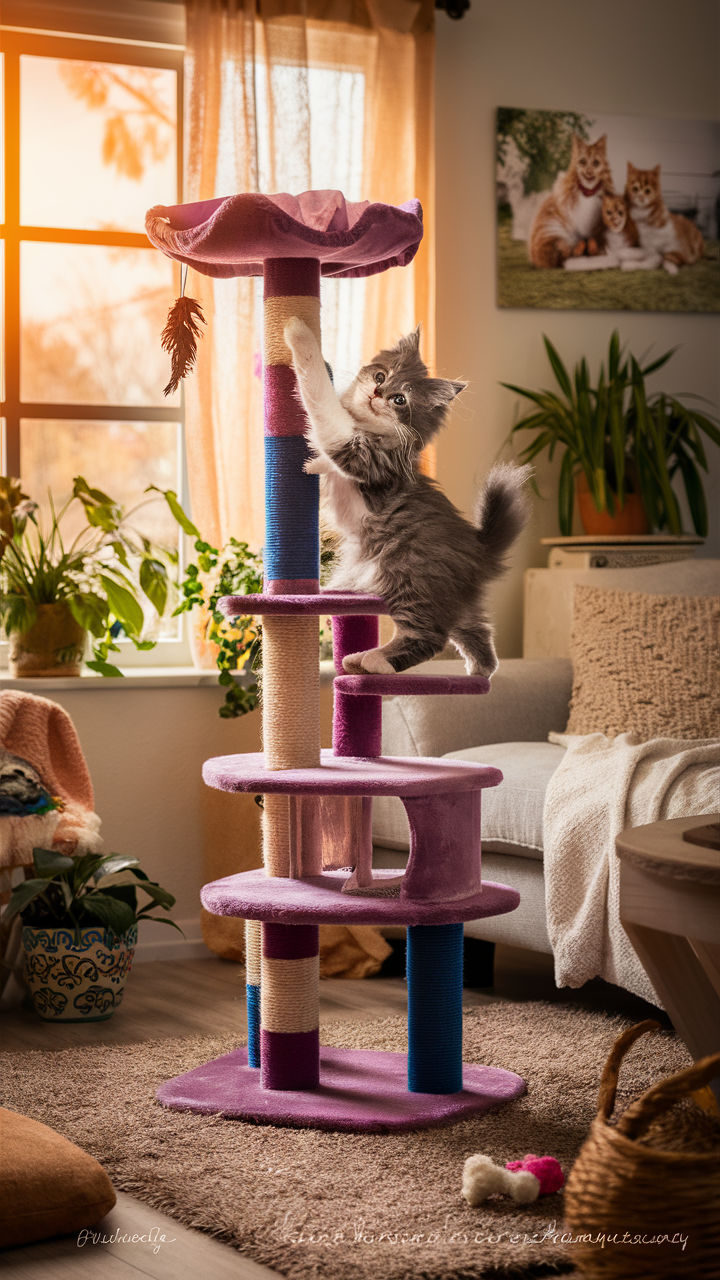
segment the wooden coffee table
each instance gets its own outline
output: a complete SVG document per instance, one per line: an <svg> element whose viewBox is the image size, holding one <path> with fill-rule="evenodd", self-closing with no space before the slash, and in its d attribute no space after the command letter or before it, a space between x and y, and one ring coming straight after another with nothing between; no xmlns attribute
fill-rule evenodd
<svg viewBox="0 0 720 1280"><path fill-rule="evenodd" d="M720 1050L720 850L684 840L685 834L720 822L720 814L699 817L674 819L625 830L617 837L616 848L621 861L620 880L620 919L666 1010L695 1060ZM720 1102L720 1080L713 1081L714 1094Z"/></svg>

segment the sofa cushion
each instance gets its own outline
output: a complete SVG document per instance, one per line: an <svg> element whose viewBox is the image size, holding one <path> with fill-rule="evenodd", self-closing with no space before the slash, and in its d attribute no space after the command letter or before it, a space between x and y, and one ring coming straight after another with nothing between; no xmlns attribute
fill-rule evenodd
<svg viewBox="0 0 720 1280"><path fill-rule="evenodd" d="M115 1204L116 1198L108 1176L95 1159L46 1125L2 1107L0 1114L0 1248L23 1244L53 1236L72 1233L97 1224Z"/></svg>
<svg viewBox="0 0 720 1280"><path fill-rule="evenodd" d="M564 755L565 748L546 742L510 742L465 749L448 753L444 758L466 760L487 764L501 769L505 780L498 787L488 788L483 791L482 814L483 848L505 853L542 858L543 840L543 804L547 784ZM398 798L376 797L373 803L373 841L387 848L408 851L408 823L402 803Z"/></svg>
<svg viewBox="0 0 720 1280"><path fill-rule="evenodd" d="M657 737L704 739L716 737L720 720L720 668L717 661L720 596L649 595L599 587L575 587L571 651L574 679L567 733L584 734L599 732L609 737L628 731L647 741Z"/></svg>

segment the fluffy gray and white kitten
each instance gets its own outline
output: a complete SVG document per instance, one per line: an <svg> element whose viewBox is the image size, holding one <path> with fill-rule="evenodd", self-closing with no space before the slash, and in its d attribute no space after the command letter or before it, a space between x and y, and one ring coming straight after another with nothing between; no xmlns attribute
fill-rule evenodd
<svg viewBox="0 0 720 1280"><path fill-rule="evenodd" d="M474 525L467 521L419 466L420 452L443 424L450 403L468 384L430 377L419 353L419 328L364 366L341 398L334 391L316 337L303 321L293 316L283 332L292 355L302 401L309 419L307 438L316 455L306 463L306 471L324 475L324 497L342 541L339 562L328 585L331 589L373 592L383 596L396 629L393 638L382 647L346 656L342 664L347 672L400 672L438 654L449 639L465 660L467 673L491 675L497 667L492 628L485 613L484 598L487 584L504 570L503 557L527 521L528 505L522 489L531 469L500 465L492 469L477 500Z"/></svg>

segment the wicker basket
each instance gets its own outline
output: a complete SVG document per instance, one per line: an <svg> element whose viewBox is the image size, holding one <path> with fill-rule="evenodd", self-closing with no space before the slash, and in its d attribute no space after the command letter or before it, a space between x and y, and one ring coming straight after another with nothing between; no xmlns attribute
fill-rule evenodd
<svg viewBox="0 0 720 1280"><path fill-rule="evenodd" d="M617 1040L604 1067L599 1093L598 1113L568 1179L565 1191L565 1217L573 1236L572 1257L579 1273L590 1280L720 1280L720 1120L683 1101L692 1092L720 1073L720 1053L700 1060L692 1067L653 1086L629 1106L613 1125L610 1121L615 1102L619 1066L627 1050L645 1032L661 1029L656 1021L646 1021L626 1030ZM652 1244L652 1237L664 1238Z"/></svg>

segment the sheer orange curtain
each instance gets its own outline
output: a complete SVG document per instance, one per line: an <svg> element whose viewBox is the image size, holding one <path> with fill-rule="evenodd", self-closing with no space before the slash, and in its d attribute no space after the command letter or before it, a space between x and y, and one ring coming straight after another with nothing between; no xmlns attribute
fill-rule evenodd
<svg viewBox="0 0 720 1280"><path fill-rule="evenodd" d="M348 381L363 359L421 321L425 360L434 369L433 0L290 0L187 0L185 201L249 191L300 191L313 188L338 188L350 199L401 203L414 196L421 200L425 217L425 237L413 264L364 281L326 281L323 285L323 346L339 385ZM264 536L263 495L262 389L259 368L261 311L259 284L253 280L215 281L191 272L186 291L201 300L209 324L194 374L186 383L187 450L192 517L215 546L233 535L260 547Z"/></svg>

